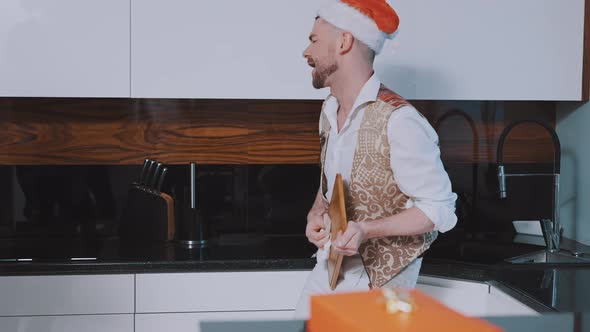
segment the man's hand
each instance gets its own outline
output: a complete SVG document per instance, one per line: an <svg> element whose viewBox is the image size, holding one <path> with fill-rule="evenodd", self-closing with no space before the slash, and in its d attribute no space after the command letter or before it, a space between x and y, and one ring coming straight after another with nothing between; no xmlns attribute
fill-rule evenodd
<svg viewBox="0 0 590 332"><path fill-rule="evenodd" d="M328 233L325 228L323 214L320 210L320 212L310 212L307 218L306 235L309 241L318 247L318 248L323 249L324 245L325 245L329 238Z"/></svg>
<svg viewBox="0 0 590 332"><path fill-rule="evenodd" d="M366 239L366 233L361 223L349 221L345 232L339 231L335 241L333 242L333 246L336 252L342 254L346 256L351 256L355 255L358 251L360 246Z"/></svg>

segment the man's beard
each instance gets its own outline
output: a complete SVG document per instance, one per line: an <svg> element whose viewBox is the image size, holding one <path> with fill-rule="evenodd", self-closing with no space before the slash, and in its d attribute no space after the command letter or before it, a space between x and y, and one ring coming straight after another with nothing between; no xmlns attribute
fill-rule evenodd
<svg viewBox="0 0 590 332"><path fill-rule="evenodd" d="M338 66L336 62L333 62L333 63L329 65L324 67L320 66L316 66L313 75L312 83L314 88L319 89L324 88L327 78L332 74L338 69Z"/></svg>

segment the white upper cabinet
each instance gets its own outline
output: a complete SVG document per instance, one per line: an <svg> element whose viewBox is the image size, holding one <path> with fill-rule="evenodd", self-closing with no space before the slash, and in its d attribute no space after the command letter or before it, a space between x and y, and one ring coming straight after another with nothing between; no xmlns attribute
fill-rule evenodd
<svg viewBox="0 0 590 332"><path fill-rule="evenodd" d="M327 91L316 91L311 84L311 71L302 55L308 43L308 37L314 22L318 0L256 0L246 1L238 0L224 1L180 0L132 0L132 49L131 92L133 97L197 98L294 99L320 99L327 95Z"/></svg>
<svg viewBox="0 0 590 332"><path fill-rule="evenodd" d="M408 99L469 100L581 100L582 78L584 0L495 0L390 0L402 20L396 39L387 43L376 63L376 70L384 83ZM315 91L311 86L310 71L302 57L318 1L312 0L195 1L191 0L132 0L132 97L288 99L322 99L328 94L326 90Z"/></svg>
<svg viewBox="0 0 590 332"><path fill-rule="evenodd" d="M129 97L129 0L1 0L0 5L0 97Z"/></svg>
<svg viewBox="0 0 590 332"><path fill-rule="evenodd" d="M0 5L0 96L126 97L155 98L274 99L323 99L328 93L327 89L315 90L311 84L311 69L302 57L320 0L239 0L217 1L191 0L1 0ZM385 84L410 99L453 100L581 100L584 44L584 0L389 0L402 19L396 39L388 42L376 62L376 71Z"/></svg>
<svg viewBox="0 0 590 332"><path fill-rule="evenodd" d="M417 99L466 100L580 100L582 96L582 71L584 28L584 0L491 0L394 0L393 5L400 13L400 29L396 39L388 44L377 62L377 69L385 83L397 89L404 96Z"/></svg>

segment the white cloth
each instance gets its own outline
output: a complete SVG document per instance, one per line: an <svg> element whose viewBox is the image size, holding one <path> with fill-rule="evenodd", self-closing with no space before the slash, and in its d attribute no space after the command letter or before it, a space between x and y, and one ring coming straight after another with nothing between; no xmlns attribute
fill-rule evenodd
<svg viewBox="0 0 590 332"><path fill-rule="evenodd" d="M335 291L330 289L328 278L327 259L318 259L318 262L308 277L302 292L295 311L294 318L304 320L309 318L310 310L310 296L314 295L336 293L352 291L364 291L369 290L369 285L370 281L361 259L359 255L344 258L341 268L343 278L338 281ZM414 288L416 285L423 258L418 258L404 269L404 270L389 282L382 287L403 288L407 289Z"/></svg>
<svg viewBox="0 0 590 332"><path fill-rule="evenodd" d="M331 222L329 217L327 213L323 214L324 228L328 235L328 241L324 244L323 248L318 249L316 253L316 263L320 263L327 260L329 256L329 252L331 245Z"/></svg>
<svg viewBox="0 0 590 332"><path fill-rule="evenodd" d="M455 213L456 194L452 192L450 180L441 162L438 141L438 136L435 131L425 118L413 106L404 106L393 113L388 122L387 133L390 146L390 157L395 179L401 191L409 197L406 209L415 206L422 210L435 226L435 230L445 232L451 229L456 225L457 219ZM337 173L341 173L345 185L350 181L354 154L358 140L358 133L366 106L371 102L376 101L381 82L375 74L365 84L355 102L339 134L337 122L337 113L339 106L337 99L331 95L327 97L323 111L328 119L331 129L329 136L324 169L327 181L327 193L326 198L330 201L334 182Z"/></svg>

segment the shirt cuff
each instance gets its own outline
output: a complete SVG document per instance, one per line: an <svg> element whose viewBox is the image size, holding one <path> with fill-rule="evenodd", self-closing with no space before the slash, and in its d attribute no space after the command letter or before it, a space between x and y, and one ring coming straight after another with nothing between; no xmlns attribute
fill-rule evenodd
<svg viewBox="0 0 590 332"><path fill-rule="evenodd" d="M455 212L455 208L450 208L446 206L439 206L430 204L423 202L414 202L414 206L420 209L430 220L434 225L434 230L442 233L446 232L450 230L455 226L457 222L457 218Z"/></svg>

